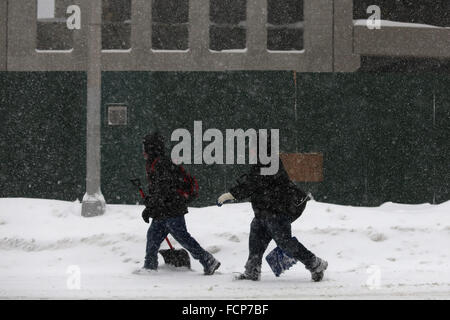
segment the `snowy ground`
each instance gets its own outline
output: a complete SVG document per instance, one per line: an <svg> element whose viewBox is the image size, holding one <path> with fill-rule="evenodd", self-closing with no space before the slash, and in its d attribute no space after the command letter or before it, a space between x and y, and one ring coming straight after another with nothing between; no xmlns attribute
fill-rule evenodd
<svg viewBox="0 0 450 320"><path fill-rule="evenodd" d="M232 204L221 208L213 207L192 209L186 217L190 233L223 263L218 272L212 276L203 276L201 264L192 259L192 270L175 270L165 266L160 256L160 271L147 275L137 275L132 272L142 265L147 225L141 219L142 206L108 205L105 216L90 218L80 218L81 203L48 200L0 198L0 298L62 298L191 299L409 299L450 299L449 247L450 243L450 201L440 205L403 205L388 203L376 208L349 207L310 202L302 217L293 224L294 233L309 249L329 261L329 269L322 283L312 283L309 274L300 263L277 279L264 261L261 282L233 281L233 272L242 271L247 255L247 241L252 212L249 204ZM73 289L77 282L73 280L79 267L81 289ZM272 241L269 250L275 247Z"/></svg>

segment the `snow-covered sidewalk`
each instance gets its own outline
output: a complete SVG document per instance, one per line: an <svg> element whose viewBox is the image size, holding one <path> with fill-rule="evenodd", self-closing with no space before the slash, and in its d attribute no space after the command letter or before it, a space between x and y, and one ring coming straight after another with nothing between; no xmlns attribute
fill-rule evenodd
<svg viewBox="0 0 450 320"><path fill-rule="evenodd" d="M261 282L233 281L233 272L242 271L247 257L249 224L253 216L249 203L227 205L222 207L192 208L186 218L189 232L222 262L222 266L214 276L203 276L201 264L192 259L192 270L176 270L165 265L161 256L159 272L146 275L137 275L132 272L141 266L144 254L147 225L141 219L142 206L130 205L108 205L105 216L90 218L80 217L81 203L50 200L3 198L0 203L0 298L66 298L187 299L345 299L412 298L450 299L450 201L439 205L404 205L388 203L376 208L352 207L310 202L302 217L293 224L293 234L316 254L328 260L329 268L322 283L312 283L309 274L299 263L277 279L264 261ZM76 290L78 270L81 288ZM275 246L272 241L268 250Z"/></svg>

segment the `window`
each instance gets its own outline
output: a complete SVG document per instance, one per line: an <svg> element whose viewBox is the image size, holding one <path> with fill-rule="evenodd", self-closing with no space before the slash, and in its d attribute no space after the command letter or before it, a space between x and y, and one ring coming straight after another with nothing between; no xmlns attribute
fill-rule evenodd
<svg viewBox="0 0 450 320"><path fill-rule="evenodd" d="M73 31L67 28L66 19L66 13L67 7L71 5L72 0L37 0L37 38L36 49L44 51L53 50L51 51L60 50L71 50L73 47Z"/></svg>
<svg viewBox="0 0 450 320"><path fill-rule="evenodd" d="M304 26L303 11L303 0L268 0L267 43L267 50L284 51L301 50L304 48L303 41Z"/></svg>
<svg viewBox="0 0 450 320"><path fill-rule="evenodd" d="M131 0L102 0L102 46L103 50L127 50L131 48Z"/></svg>
<svg viewBox="0 0 450 320"><path fill-rule="evenodd" d="M209 32L210 36L210 50L219 51L237 49L246 49L246 0L210 0L210 28Z"/></svg>
<svg viewBox="0 0 450 320"><path fill-rule="evenodd" d="M188 50L188 37L189 33L188 29L189 21L189 0L152 0L152 50Z"/></svg>

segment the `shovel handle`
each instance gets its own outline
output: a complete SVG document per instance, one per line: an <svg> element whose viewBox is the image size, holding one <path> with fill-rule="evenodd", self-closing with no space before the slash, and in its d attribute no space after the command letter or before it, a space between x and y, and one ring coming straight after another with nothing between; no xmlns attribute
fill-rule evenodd
<svg viewBox="0 0 450 320"><path fill-rule="evenodd" d="M167 236L165 239L171 250L174 250L174 248L168 238Z"/></svg>

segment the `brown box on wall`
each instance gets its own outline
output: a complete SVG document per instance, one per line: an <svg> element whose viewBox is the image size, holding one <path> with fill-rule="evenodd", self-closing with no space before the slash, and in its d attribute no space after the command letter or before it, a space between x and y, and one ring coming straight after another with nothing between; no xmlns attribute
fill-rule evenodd
<svg viewBox="0 0 450 320"><path fill-rule="evenodd" d="M306 154L298 153L284 153L279 155L280 156L284 166L290 177L291 181L302 182L319 182L323 181L323 153L310 153Z"/></svg>

